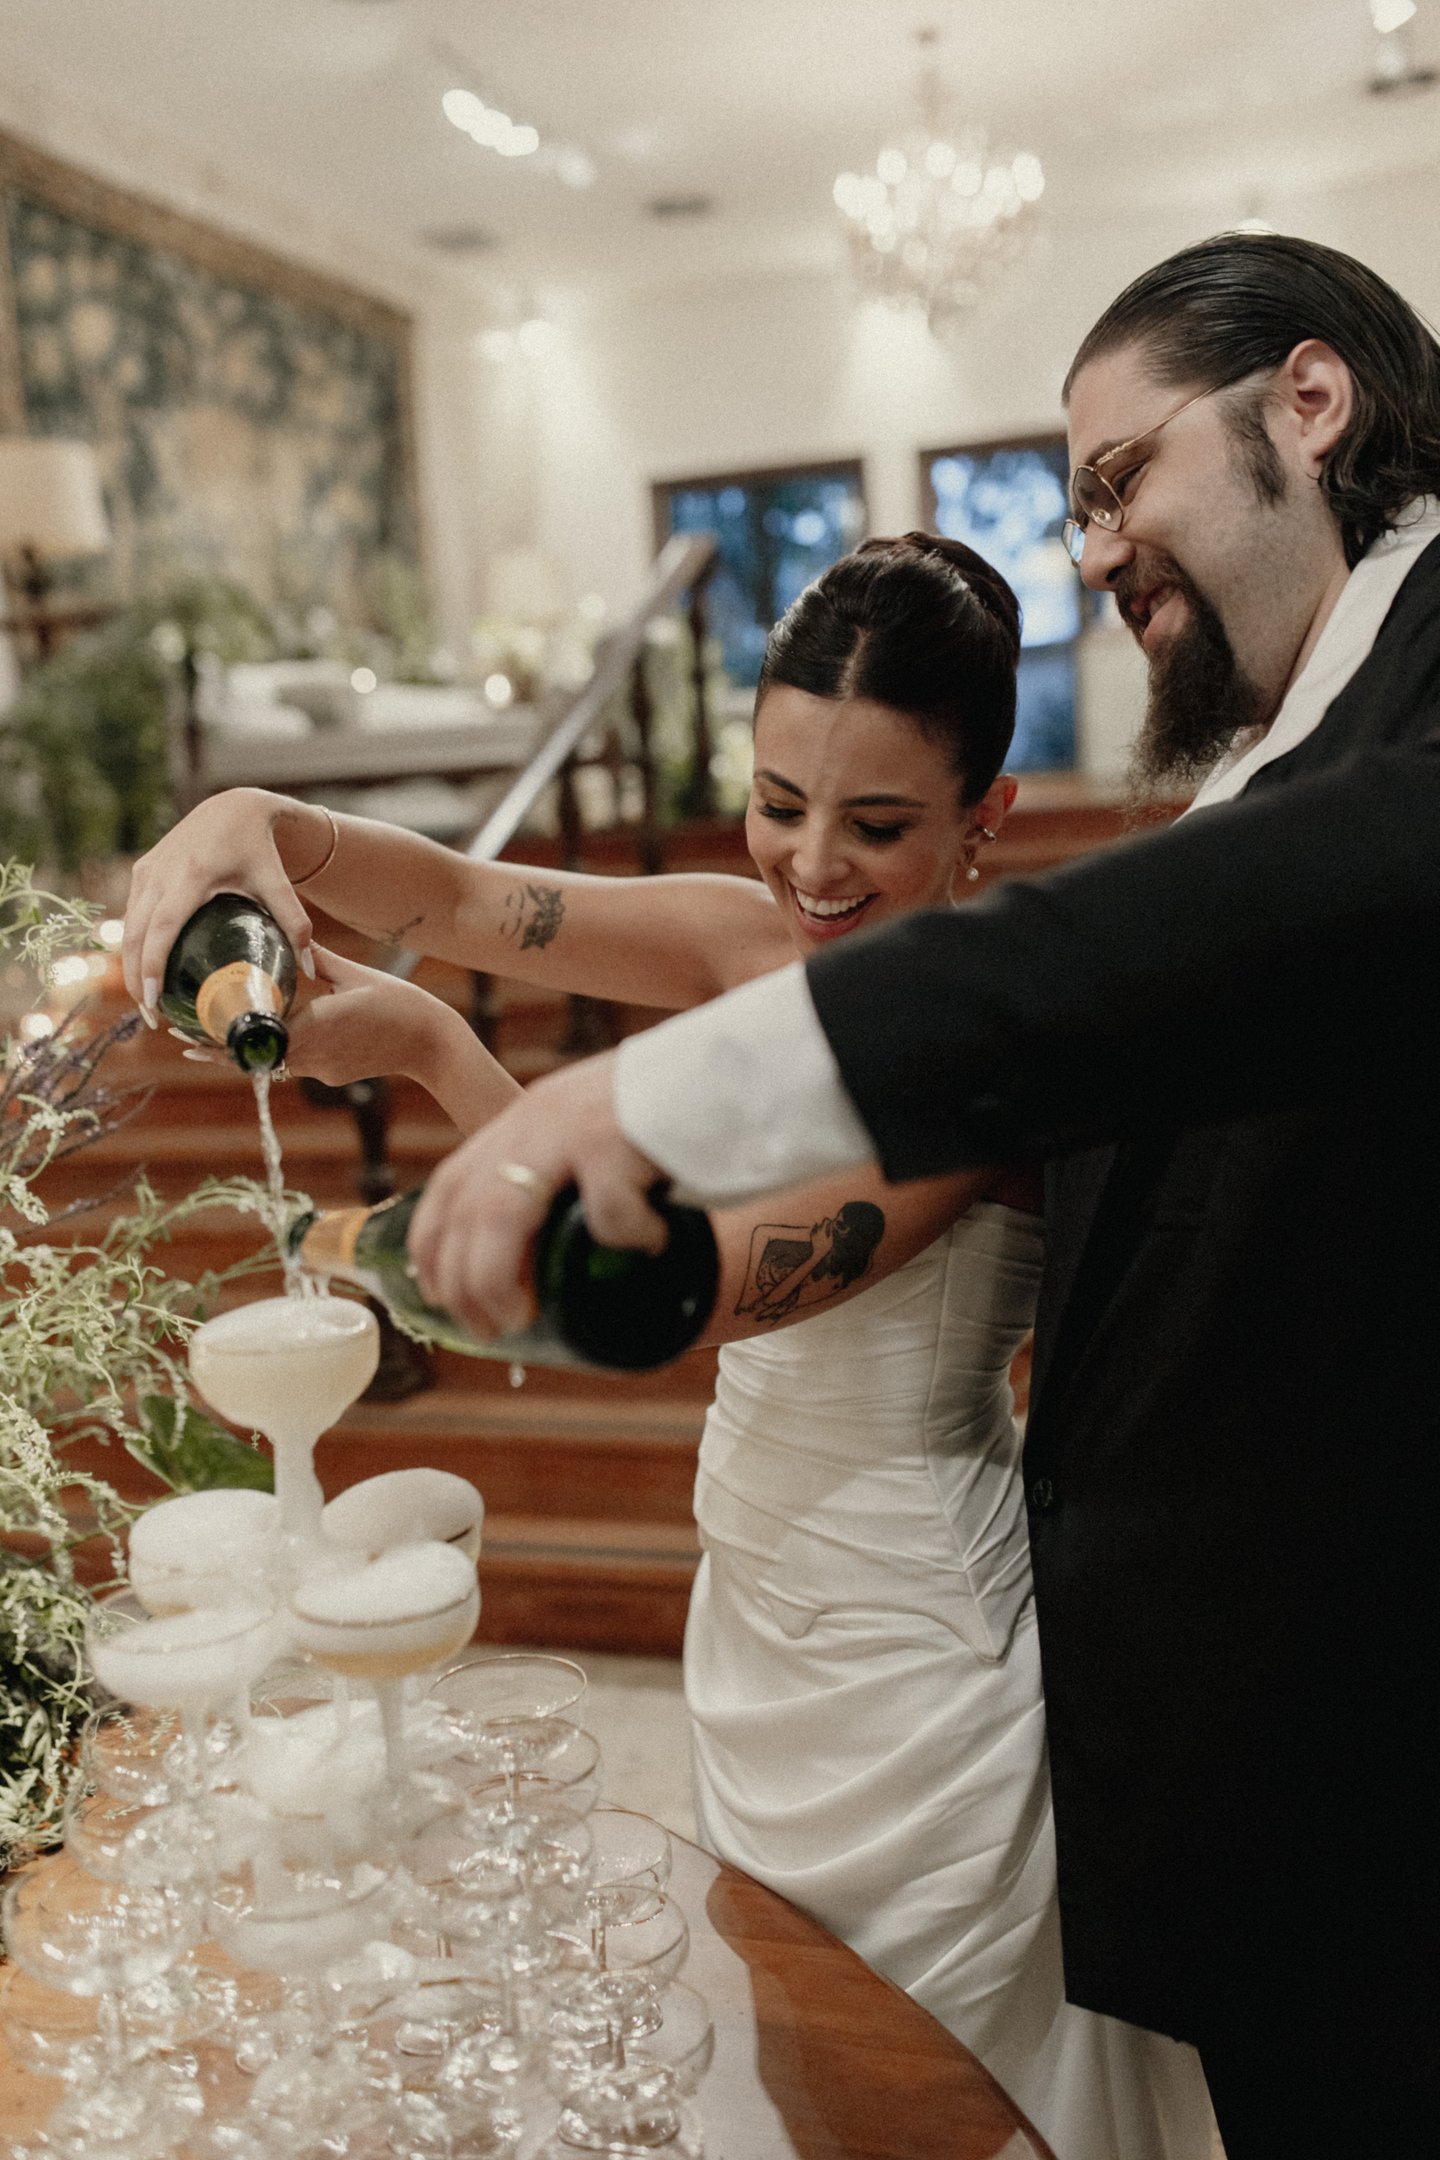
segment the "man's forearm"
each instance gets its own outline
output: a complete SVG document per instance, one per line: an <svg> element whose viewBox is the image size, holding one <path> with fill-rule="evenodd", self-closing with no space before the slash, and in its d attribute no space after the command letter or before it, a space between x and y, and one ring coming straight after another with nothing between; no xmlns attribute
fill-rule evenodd
<svg viewBox="0 0 1440 2160"><path fill-rule="evenodd" d="M1159 1123L1204 1122L1294 1106L1358 1086L1378 1088L1432 1053L1429 1017L1440 959L1440 745L1367 754L1314 778L1271 788L1041 878L1018 881L957 912L922 914L830 950L809 965L810 990L844 1082L890 1177L902 1179L1122 1138Z"/></svg>
<svg viewBox="0 0 1440 2160"><path fill-rule="evenodd" d="M620 1126L632 1143L672 1174L682 1195L708 1205L734 1205L757 1194L808 1181L871 1158L875 1150L844 1089L809 996L803 969L797 963L738 988L695 1012L624 1041L617 1056L615 1102Z"/></svg>

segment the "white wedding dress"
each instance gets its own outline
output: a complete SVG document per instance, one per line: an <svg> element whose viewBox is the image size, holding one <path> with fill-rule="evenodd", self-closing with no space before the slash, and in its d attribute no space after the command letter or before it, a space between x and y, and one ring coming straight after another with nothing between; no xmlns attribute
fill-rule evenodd
<svg viewBox="0 0 1440 2160"><path fill-rule="evenodd" d="M1040 1669L1009 1364L1029 1325L1042 1257L1038 1222L999 1205L981 1204L892 1276L832 1310L721 1350L719 1384L701 1447L695 1506L704 1550L687 1628L685 1664L700 1841L813 1915L924 2004L983 2061L1064 2160L1210 2160L1212 2115L1195 2052L1064 2002Z"/></svg>

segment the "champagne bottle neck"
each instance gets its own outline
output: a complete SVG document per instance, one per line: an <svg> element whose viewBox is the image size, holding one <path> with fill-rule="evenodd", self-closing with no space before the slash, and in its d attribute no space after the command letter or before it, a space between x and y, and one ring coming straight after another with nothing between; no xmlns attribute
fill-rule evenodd
<svg viewBox="0 0 1440 2160"><path fill-rule="evenodd" d="M329 1211L301 1219L292 1232L292 1249L305 1271L321 1276L338 1276L353 1279L356 1269L356 1247L362 1231L372 1212L369 1207L358 1207Z"/></svg>
<svg viewBox="0 0 1440 2160"><path fill-rule="evenodd" d="M248 961L232 961L206 974L195 995L196 1020L205 1035L248 1067L267 1069L283 1061L289 1038L282 1021L286 1002L279 984L262 968Z"/></svg>

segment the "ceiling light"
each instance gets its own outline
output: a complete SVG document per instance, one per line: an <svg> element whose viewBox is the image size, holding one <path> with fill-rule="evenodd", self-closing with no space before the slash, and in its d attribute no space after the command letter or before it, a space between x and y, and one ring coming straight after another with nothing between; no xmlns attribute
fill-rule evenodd
<svg viewBox="0 0 1440 2160"><path fill-rule="evenodd" d="M423 244L439 251L457 256L491 252L500 245L499 235L488 229L477 225L459 225L424 229L418 236Z"/></svg>
<svg viewBox="0 0 1440 2160"><path fill-rule="evenodd" d="M566 145L557 149L554 162L556 174L563 184L574 189L587 189L595 183L597 170L594 159L580 146Z"/></svg>
<svg viewBox="0 0 1440 2160"><path fill-rule="evenodd" d="M923 63L918 92L919 123L903 140L883 147L870 174L842 173L834 183L833 198L847 224L852 266L862 287L897 306L920 310L937 336L949 331L973 306L985 284L1029 242L1045 182L1039 158L1027 150L1012 154L992 147L978 127L952 134L943 124L943 103L937 71L928 59ZM922 51L936 43L935 31L919 32Z"/></svg>
<svg viewBox="0 0 1440 2160"><path fill-rule="evenodd" d="M553 325L542 317L536 317L522 321L515 333L515 340L521 352L527 357L535 357L550 349L554 342L556 333Z"/></svg>
<svg viewBox="0 0 1440 2160"><path fill-rule="evenodd" d="M659 221L682 221L702 218L711 215L716 207L714 197L701 193L687 193L653 198L645 206L648 214Z"/></svg>
<svg viewBox="0 0 1440 2160"><path fill-rule="evenodd" d="M508 114L487 106L476 93L463 87L447 89L441 100L442 111L451 123L479 144L507 157L529 156L540 148L540 134L532 125L516 123Z"/></svg>

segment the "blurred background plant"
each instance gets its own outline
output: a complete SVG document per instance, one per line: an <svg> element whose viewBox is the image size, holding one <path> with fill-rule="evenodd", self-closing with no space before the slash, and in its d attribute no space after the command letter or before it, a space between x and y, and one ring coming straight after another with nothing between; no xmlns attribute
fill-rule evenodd
<svg viewBox="0 0 1440 2160"><path fill-rule="evenodd" d="M188 1282L163 1271L153 1255L183 1222L222 1206L265 1220L266 1195L251 1179L208 1180L179 1200L162 1200L141 1175L52 1212L41 1190L47 1170L126 1121L145 1091L110 1085L100 1072L107 1054L134 1034L136 1015L97 1027L80 1005L54 1025L37 1002L64 962L94 943L94 909L36 889L26 867L0 861L0 975L6 995L0 1090L0 1867L54 1836L75 1774L79 1731L89 1707L80 1645L91 1592L124 1577L123 1531L140 1509L94 1468L98 1451L122 1446L173 1491L227 1484L270 1485L269 1457L204 1416L189 1400L184 1364L186 1339L228 1280L277 1264L272 1242L225 1270ZM18 989L21 978L31 984L30 1025Z"/></svg>
<svg viewBox="0 0 1440 2160"><path fill-rule="evenodd" d="M167 699L183 692L185 673L208 654L225 663L268 657L276 650L273 624L254 596L231 580L191 577L120 611L99 629L75 637L24 677L16 699L0 723L0 853L74 873L84 861L109 854L133 855L149 847L171 821L167 746Z"/></svg>

